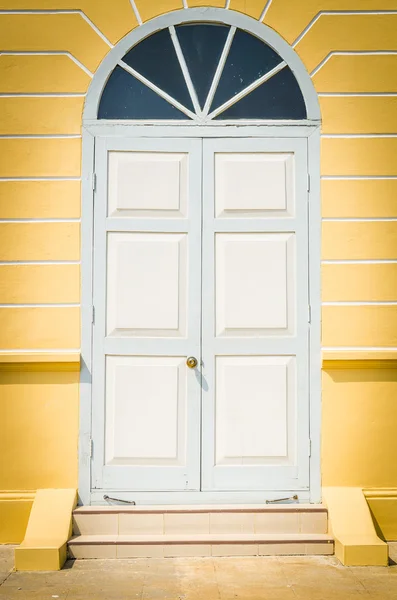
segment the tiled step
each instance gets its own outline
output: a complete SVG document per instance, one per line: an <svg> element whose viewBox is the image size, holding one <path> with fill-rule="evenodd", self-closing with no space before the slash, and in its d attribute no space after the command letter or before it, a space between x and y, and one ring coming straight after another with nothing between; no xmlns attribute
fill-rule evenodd
<svg viewBox="0 0 397 600"><path fill-rule="evenodd" d="M165 557L204 556L250 556L273 555L326 555L333 554L334 548L332 537L326 534L301 534L237 534L143 535L82 535L71 539L68 544L70 557L78 559L111 558Z"/></svg>
<svg viewBox="0 0 397 600"><path fill-rule="evenodd" d="M326 508L322 505L285 504L281 505L203 505L131 506L87 506L76 509L73 514L73 529L75 535L112 535L172 535L247 534L326 534L328 530L328 517Z"/></svg>

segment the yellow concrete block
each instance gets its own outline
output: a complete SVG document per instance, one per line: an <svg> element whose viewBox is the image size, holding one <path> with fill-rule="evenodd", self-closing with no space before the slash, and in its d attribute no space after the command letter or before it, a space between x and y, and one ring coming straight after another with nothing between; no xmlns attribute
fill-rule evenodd
<svg viewBox="0 0 397 600"><path fill-rule="evenodd" d="M0 59L0 93L85 93L91 81L91 77L68 56L60 55L9 55L1 54Z"/></svg>
<svg viewBox="0 0 397 600"><path fill-rule="evenodd" d="M51 181L31 180L33 181L0 181L0 219L17 219L72 218L80 218L81 182L77 180Z"/></svg>
<svg viewBox="0 0 397 600"><path fill-rule="evenodd" d="M265 22L277 31L290 43L294 41L316 15L321 11L387 10L397 10L397 5L395 0L365 0L365 8L363 5L363 0L349 0L348 4L345 0L307 0L304 2L291 2L291 0L274 0L270 4L269 9L266 15Z"/></svg>
<svg viewBox="0 0 397 600"><path fill-rule="evenodd" d="M224 0L188 0L188 7L190 8L204 6L216 7L220 8L224 8L225 4Z"/></svg>
<svg viewBox="0 0 397 600"><path fill-rule="evenodd" d="M28 304L37 303L41 304L52 303L78 303L80 296L80 268L78 264L66 264L50 265L0 265L0 304Z"/></svg>
<svg viewBox="0 0 397 600"><path fill-rule="evenodd" d="M156 0L149 2L146 0L135 0L135 3L138 10L141 18L143 22L144 22L162 14L175 10L183 9L183 4L182 0Z"/></svg>
<svg viewBox="0 0 397 600"><path fill-rule="evenodd" d="M17 570L59 570L63 565L66 559L66 544L71 534L72 524L72 513L77 501L76 489L39 489L36 494L28 524L25 537L22 543L15 551L15 566Z"/></svg>
<svg viewBox="0 0 397 600"><path fill-rule="evenodd" d="M0 492L0 544L20 544L24 537L35 494L11 493Z"/></svg>
<svg viewBox="0 0 397 600"><path fill-rule="evenodd" d="M371 511L376 527L378 528L379 534L389 541L397 541L397 488L383 489L379 489L363 490Z"/></svg>
<svg viewBox="0 0 397 600"><path fill-rule="evenodd" d="M0 39L2 39L2 47L8 51L42 51L49 52L54 51L61 52L68 51L91 71L95 71L101 61L109 50L109 46L80 14L67 14L63 13L47 14L23 14L4 14L0 15Z"/></svg>
<svg viewBox="0 0 397 600"><path fill-rule="evenodd" d="M397 258L396 240L397 230L397 223L392 221L356 222L352 222L324 221L322 228L323 235L322 242L322 259L393 259Z"/></svg>
<svg viewBox="0 0 397 600"><path fill-rule="evenodd" d="M80 312L78 307L20 307L18 308L0 308L0 348L7 350L30 349L71 349L80 347Z"/></svg>
<svg viewBox="0 0 397 600"><path fill-rule="evenodd" d="M35 0L34 7L37 10L53 9L66 10L82 10L86 15L112 43L116 44L125 34L138 25L132 9L130 0L112 0L111 2L94 0L75 0L72 5L69 0ZM15 0L0 0L0 9L6 10L15 9ZM18 9L32 9L32 4L31 0L18 0Z"/></svg>
<svg viewBox="0 0 397 600"><path fill-rule="evenodd" d="M43 139L8 139L2 138L0 142L0 177L42 177L50 176L59 177L80 176L81 168L81 139L77 138Z"/></svg>
<svg viewBox="0 0 397 600"><path fill-rule="evenodd" d="M383 305L376 306L372 305L356 306L322 306L322 341L324 346L334 347L345 346L359 347L363 346L374 347L397 347L397 306Z"/></svg>
<svg viewBox="0 0 397 600"><path fill-rule="evenodd" d="M0 223L0 261L25 261L62 260L79 260L79 234L80 228L78 222L56 222L24 223Z"/></svg>
<svg viewBox="0 0 397 600"><path fill-rule="evenodd" d="M397 217L397 180L388 179L356 180L321 180L322 213L323 217Z"/></svg>
<svg viewBox="0 0 397 600"><path fill-rule="evenodd" d="M397 480L397 462L389 459L395 451L397 408L397 369L328 369L322 372L322 480L324 486L394 487Z"/></svg>
<svg viewBox="0 0 397 600"><path fill-rule="evenodd" d="M314 84L318 92L376 92L380 93L391 92L397 92L397 55L381 55L333 55L312 78Z"/></svg>
<svg viewBox="0 0 397 600"><path fill-rule="evenodd" d="M2 451L0 455L0 489L28 489L33 490L43 487L77 487L78 458L79 372L0 372L0 391L2 418L0 422L0 435L2 442Z"/></svg>
<svg viewBox="0 0 397 600"><path fill-rule="evenodd" d="M335 541L335 555L345 566L388 566L388 545L377 537L375 529L368 506L361 488L355 487L324 487L323 492L323 498L328 508L330 522Z"/></svg>
<svg viewBox="0 0 397 600"><path fill-rule="evenodd" d="M392 50L397 50L397 38L396 34L397 24L397 14L362 14L354 15L347 14L343 15L322 15L314 24L295 48L310 73L331 51L368 51L381 49L385 51ZM288 19L292 20L292 15L288 12ZM328 5L325 10L330 10ZM346 10L346 2L343 9ZM282 35L283 31L279 30Z"/></svg>
<svg viewBox="0 0 397 600"><path fill-rule="evenodd" d="M397 283L397 264L324 264L322 267L322 301L395 301L396 297Z"/></svg>
<svg viewBox="0 0 397 600"><path fill-rule="evenodd" d="M265 5L264 0L231 0L230 5L230 9L246 14L256 19L259 19Z"/></svg>
<svg viewBox="0 0 397 600"><path fill-rule="evenodd" d="M0 97L0 134L5 135L38 134L80 134L84 98L76 97L50 97L36 98L28 97Z"/></svg>
<svg viewBox="0 0 397 600"><path fill-rule="evenodd" d="M321 145L321 174L335 176L391 176L397 174L397 164L395 158L397 154L397 138L322 138Z"/></svg>
<svg viewBox="0 0 397 600"><path fill-rule="evenodd" d="M362 97L320 97L320 105L322 117L322 132L325 134L334 134L365 133L372 134L393 133L397 131L397 97Z"/></svg>

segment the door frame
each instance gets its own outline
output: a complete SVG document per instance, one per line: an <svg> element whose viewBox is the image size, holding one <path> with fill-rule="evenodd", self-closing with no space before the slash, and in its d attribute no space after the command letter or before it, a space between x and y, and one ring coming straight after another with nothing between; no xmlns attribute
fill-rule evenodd
<svg viewBox="0 0 397 600"><path fill-rule="evenodd" d="M109 51L96 71L87 93L83 115L82 142L83 146L82 159L81 284L81 363L80 396L79 471L79 502L83 504L103 504L103 499L91 490L90 457L92 453L91 428L91 385L93 298L92 277L93 205L95 185L94 166L95 139L102 136L141 137L217 137L271 137L275 138L298 137L307 139L308 161L309 240L309 299L311 310L309 375L311 452L310 457L310 490L300 494L300 502L321 502L320 444L321 428L321 293L320 281L321 249L320 165L320 135L321 115L318 97L311 79L301 59L292 47L274 30L258 20L241 13L228 9L198 7L173 11L150 20L134 29ZM292 70L303 94L307 111L307 119L299 121L279 120L241 121L211 121L210 125L184 121L179 123L152 121L101 121L96 118L102 91L110 74L118 62L130 48L151 34L164 28L183 23L204 21L223 23L248 31L274 48ZM140 494L139 502L177 503L264 502L264 493L226 492L207 493L203 492L169 492L158 496ZM280 492L268 492L266 499L280 499Z"/></svg>
<svg viewBox="0 0 397 600"><path fill-rule="evenodd" d="M306 140L308 153L309 282L310 321L309 398L311 451L309 459L310 477L309 491L299 492L300 502L321 502L320 443L321 433L321 307L320 269L321 263L320 155L320 129L318 123L289 125L235 126L208 126L156 125L148 127L144 125L110 124L97 121L83 126L81 256L81 288L82 292L81 329L80 423L79 438L79 503L84 504L103 504L103 494L91 489L91 459L93 447L91 433L92 395L91 374L92 360L93 302L93 254L92 249L95 182L94 166L95 142L97 137L156 138L210 137L215 138L238 137L283 138L302 138ZM263 503L265 499L276 499L290 494L276 491L264 492L130 492L117 493L120 499L136 498L140 503L182 504L209 503Z"/></svg>

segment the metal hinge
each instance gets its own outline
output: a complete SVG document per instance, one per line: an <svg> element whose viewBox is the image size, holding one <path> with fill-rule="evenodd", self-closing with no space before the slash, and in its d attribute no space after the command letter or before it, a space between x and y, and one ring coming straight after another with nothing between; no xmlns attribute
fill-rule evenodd
<svg viewBox="0 0 397 600"><path fill-rule="evenodd" d="M95 324L95 308L96 307L92 306L92 324Z"/></svg>
<svg viewBox="0 0 397 600"><path fill-rule="evenodd" d="M89 440L89 458L92 458L93 454L93 441L91 437Z"/></svg>
<svg viewBox="0 0 397 600"><path fill-rule="evenodd" d="M311 305L308 305L308 323L311 324Z"/></svg>
<svg viewBox="0 0 397 600"><path fill-rule="evenodd" d="M92 176L92 190L94 191L96 190L97 178L96 173L93 173Z"/></svg>
<svg viewBox="0 0 397 600"><path fill-rule="evenodd" d="M309 173L307 176L307 191L310 192L311 186L311 179Z"/></svg>
<svg viewBox="0 0 397 600"><path fill-rule="evenodd" d="M311 457L311 449L312 443L310 438L308 441L308 456Z"/></svg>

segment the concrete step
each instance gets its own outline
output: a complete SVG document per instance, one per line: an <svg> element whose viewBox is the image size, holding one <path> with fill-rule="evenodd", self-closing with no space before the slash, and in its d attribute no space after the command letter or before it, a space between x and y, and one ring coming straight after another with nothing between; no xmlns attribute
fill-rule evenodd
<svg viewBox="0 0 397 600"><path fill-rule="evenodd" d="M328 518L327 509L322 505L298 504L285 504L281 505L182 505L152 506L86 506L77 508L73 513L73 530L75 535L91 536L100 535L183 535L236 534L326 534L328 530Z"/></svg>
<svg viewBox="0 0 397 600"><path fill-rule="evenodd" d="M334 545L332 537L326 534L291 533L287 534L257 534L193 534L185 535L181 534L169 535L165 534L157 535L81 535L73 538L68 542L69 556L76 559L125 558L136 558L140 557L155 558L162 557L242 556L281 555L328 555L334 553Z"/></svg>

